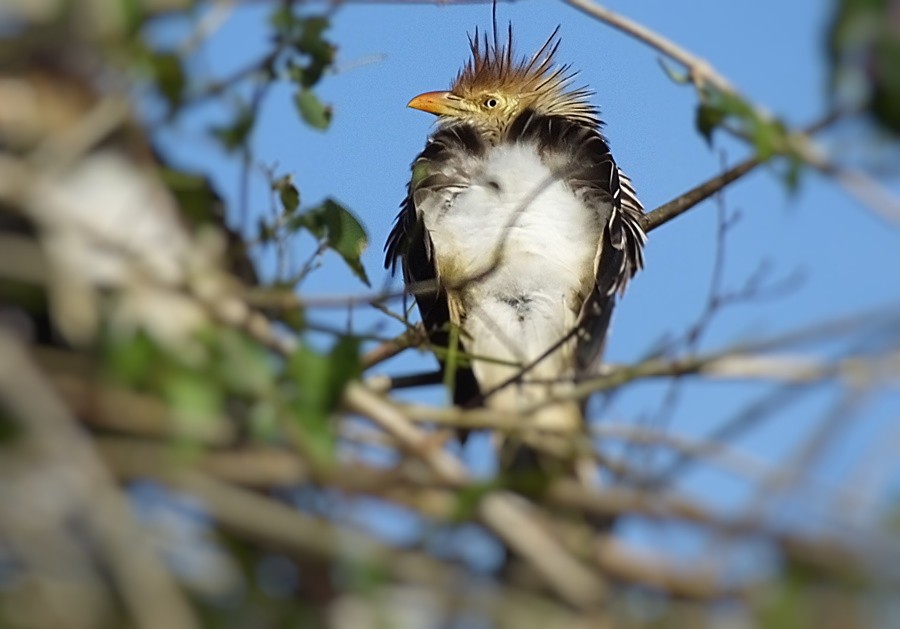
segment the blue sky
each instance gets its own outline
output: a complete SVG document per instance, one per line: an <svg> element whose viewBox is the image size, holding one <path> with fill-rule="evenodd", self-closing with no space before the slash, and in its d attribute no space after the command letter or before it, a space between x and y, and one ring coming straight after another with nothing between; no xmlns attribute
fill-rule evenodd
<svg viewBox="0 0 900 629"><path fill-rule="evenodd" d="M291 106L289 85L274 90L265 103L253 141L257 159L293 176L307 206L331 195L354 211L367 228L371 243L362 260L376 288L386 281L381 250L409 176L409 165L432 127L432 117L404 106L413 95L446 87L468 55L466 32L490 27L490 5L439 6L390 4L349 4L336 11L329 37L338 44L339 73L324 78L318 94L334 107L333 125L325 134L302 125ZM787 195L771 168L764 168L727 189L724 206L742 216L727 238L724 286L736 290L765 262L775 279L799 276L803 281L785 295L738 305L717 316L701 346L713 348L888 304L900 305L900 283L892 278L900 264L900 232L854 202L840 188L810 172L796 195ZM630 175L645 206L650 210L693 186L747 155L745 147L717 136L712 150L693 128L696 99L692 89L672 83L661 70L655 52L561 3L533 0L498 7L501 23L513 21L520 53L531 53L558 24L562 41L558 59L581 71L580 81L594 88L616 159ZM608 6L662 33L713 64L744 94L791 124L807 124L827 111L824 39L831 4L817 0L735 2L646 0L639 2L610 2ZM706 301L715 252L716 208L711 200L650 235L646 267L616 311L607 357L614 362L637 361L663 338L681 333L697 319ZM681 435L703 436L772 388L759 383L688 383L666 427ZM765 462L780 463L840 398L832 387L818 387L737 442ZM218 105L194 109L177 134L163 134L163 146L176 161L209 171L226 199L237 200L239 164L224 158L204 132L211 123L228 121L229 110ZM266 53L265 5L238 9L211 40L194 69L211 79L226 76ZM854 424L815 475L830 483L840 482L862 452L896 420L897 395L877 398L854 415ZM666 389L661 383L635 385L603 409L603 422L631 423L655 417ZM747 485L723 473L707 470L687 475L683 486L724 508L736 508L747 495ZM304 294L353 294L365 290L333 257L303 286ZM432 358L411 352L379 369L394 373L433 368ZM262 177L254 177L249 196L252 212L268 211L270 197ZM363 310L353 316L358 330L385 320L377 313ZM160 38L177 41L186 30L170 23L159 31ZM486 455L482 441L466 453L477 469ZM412 393L418 398L439 403L445 399L439 389ZM345 312L317 312L318 320L345 323ZM310 242L297 243L297 260L303 260ZM831 141L835 147L853 138L844 133ZM635 540L648 540L654 531L636 531Z"/></svg>

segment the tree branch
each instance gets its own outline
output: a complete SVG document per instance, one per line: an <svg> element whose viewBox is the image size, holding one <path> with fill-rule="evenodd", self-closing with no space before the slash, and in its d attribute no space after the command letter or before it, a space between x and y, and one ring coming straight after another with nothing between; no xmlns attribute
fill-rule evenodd
<svg viewBox="0 0 900 629"><path fill-rule="evenodd" d="M91 444L76 426L68 411L43 379L22 347L6 333L0 332L0 396L5 406L19 422L26 436L19 447L31 441L33 450L65 471L70 483L69 488L75 490L79 514L88 524L90 535L138 627L148 629L167 627L174 629L192 629L200 626L187 600L172 579L131 514L128 506L105 467L100 463ZM5 510L24 507L6 503ZM49 496L35 496L42 501Z"/></svg>
<svg viewBox="0 0 900 629"><path fill-rule="evenodd" d="M682 65L688 70L690 79L698 89L707 84L712 85L724 92L735 93L734 89L728 81L716 72L708 62L694 55L663 36L640 24L605 8L598 4L589 0L564 0L572 7L644 43Z"/></svg>
<svg viewBox="0 0 900 629"><path fill-rule="evenodd" d="M584 609L591 609L601 604L607 588L601 577L576 560L536 522L534 508L520 497L507 492L492 492L479 500L478 511L481 519L507 544L520 555L529 561L555 591L569 603ZM426 462L440 477L453 484L465 484L468 480L468 474L461 463L416 427L392 405L369 391L360 383L350 383L345 392L344 399L348 409L371 419L400 441L404 448Z"/></svg>

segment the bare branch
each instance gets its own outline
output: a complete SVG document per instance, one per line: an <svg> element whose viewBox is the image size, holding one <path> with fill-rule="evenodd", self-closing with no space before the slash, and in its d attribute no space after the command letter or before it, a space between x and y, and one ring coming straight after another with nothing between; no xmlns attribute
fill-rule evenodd
<svg viewBox="0 0 900 629"><path fill-rule="evenodd" d="M707 84L712 85L724 92L735 93L734 89L726 79L717 73L708 62L694 55L663 36L642 25L612 11L590 0L564 0L567 4L648 45L673 60L681 64L688 70L691 81L699 88Z"/></svg>

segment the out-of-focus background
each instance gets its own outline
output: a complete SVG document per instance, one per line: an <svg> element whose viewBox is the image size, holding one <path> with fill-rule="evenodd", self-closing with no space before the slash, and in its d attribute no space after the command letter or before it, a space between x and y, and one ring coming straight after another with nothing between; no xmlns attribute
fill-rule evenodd
<svg viewBox="0 0 900 629"><path fill-rule="evenodd" d="M0 8L0 529L0 625L14 627L888 627L896 621L900 347L900 5L892 0L734 4L704 1L498 3L495 14L502 33L511 22L518 54L529 55L559 26L559 56L595 94L614 153L648 210L646 265L616 309L602 371L578 386L590 400L583 442L601 465L596 488L584 488L563 475L521 479L497 471L493 438L517 428L486 412L456 410L430 373L438 366L397 279L382 268L382 248L433 119L404 105L419 92L446 88L469 55L467 34L492 32L489 3L94 0L82 4L7 0ZM475 429L463 446L453 435L454 425Z"/></svg>

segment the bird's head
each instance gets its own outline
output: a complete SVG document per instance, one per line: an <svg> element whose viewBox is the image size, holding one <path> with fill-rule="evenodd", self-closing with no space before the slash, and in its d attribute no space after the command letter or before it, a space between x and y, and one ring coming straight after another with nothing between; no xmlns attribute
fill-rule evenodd
<svg viewBox="0 0 900 629"><path fill-rule="evenodd" d="M426 92L412 99L407 106L438 115L443 123L461 122L471 124L489 137L498 138L518 115L528 108L545 115L558 115L593 125L599 124L597 109L589 103L590 91L584 88L570 88L570 83L577 73L570 71L569 66L556 66L554 57L560 42L556 29L536 53L529 58L515 59L513 53L511 26L505 44L489 42L486 36L479 41L477 29L474 36L470 38L471 58L455 79L449 91Z"/></svg>

